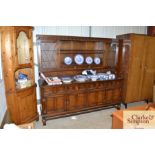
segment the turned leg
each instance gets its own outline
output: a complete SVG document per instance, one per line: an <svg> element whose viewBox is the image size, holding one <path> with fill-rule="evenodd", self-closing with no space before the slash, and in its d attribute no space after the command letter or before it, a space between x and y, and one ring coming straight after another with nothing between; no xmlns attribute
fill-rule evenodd
<svg viewBox="0 0 155 155"><path fill-rule="evenodd" d="M127 103L125 103L125 109L127 109Z"/></svg>
<svg viewBox="0 0 155 155"><path fill-rule="evenodd" d="M147 98L145 101L148 105L149 101Z"/></svg>
<svg viewBox="0 0 155 155"><path fill-rule="evenodd" d="M39 115L36 119L36 121L39 121Z"/></svg>
<svg viewBox="0 0 155 155"><path fill-rule="evenodd" d="M116 104L118 105L114 105L114 109L115 108L118 110L122 109L121 108L121 104Z"/></svg>
<svg viewBox="0 0 155 155"><path fill-rule="evenodd" d="M126 110L127 108L127 103L123 102L123 104L125 107Z"/></svg>
<svg viewBox="0 0 155 155"><path fill-rule="evenodd" d="M44 119L42 119L43 126L46 126L46 120Z"/></svg>
<svg viewBox="0 0 155 155"><path fill-rule="evenodd" d="M117 110L120 110L121 108L121 104L120 104L116 106Z"/></svg>

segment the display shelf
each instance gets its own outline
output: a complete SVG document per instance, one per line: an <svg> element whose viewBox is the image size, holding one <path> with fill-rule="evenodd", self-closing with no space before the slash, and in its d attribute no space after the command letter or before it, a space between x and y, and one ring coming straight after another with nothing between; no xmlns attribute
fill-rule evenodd
<svg viewBox="0 0 155 155"><path fill-rule="evenodd" d="M16 92L19 93L17 92L21 92L25 91L34 87L38 87L37 86L36 84L32 84L32 85L25 88L16 88Z"/></svg>

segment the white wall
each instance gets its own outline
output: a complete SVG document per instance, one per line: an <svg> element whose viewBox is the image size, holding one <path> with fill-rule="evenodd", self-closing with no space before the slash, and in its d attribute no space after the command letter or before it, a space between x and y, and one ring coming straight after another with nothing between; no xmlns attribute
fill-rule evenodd
<svg viewBox="0 0 155 155"><path fill-rule="evenodd" d="M3 81L2 76L1 74L0 81L0 126L4 117L4 115L6 111L7 107L6 109L6 98L5 93L4 80ZM0 58L1 56L1 35L0 37ZM2 70L1 61L1 57L0 60L0 68L1 66L0 70Z"/></svg>
<svg viewBox="0 0 155 155"><path fill-rule="evenodd" d="M64 35L79 36L89 36L89 26L36 26L34 30L33 37L34 35L34 40L35 42L35 38L36 34L40 34L55 35Z"/></svg>
<svg viewBox="0 0 155 155"><path fill-rule="evenodd" d="M5 92L4 83L1 79L0 84L0 126L4 117L4 115L6 111L7 107L6 106L6 99Z"/></svg>
<svg viewBox="0 0 155 155"><path fill-rule="evenodd" d="M94 37L99 37L112 38L116 38L116 35L124 34L128 33L132 33L145 34L147 33L147 27L145 26L92 26L91 29L91 36Z"/></svg>
<svg viewBox="0 0 155 155"><path fill-rule="evenodd" d="M34 44L34 60L35 64L38 64L37 57L37 50L35 42L36 42L36 34L56 35L63 35L80 36L84 36L89 37L89 26L36 26L34 30L33 36ZM91 29L91 36L94 37L114 38L116 37L116 35L128 33L135 33L146 34L146 27L144 26L92 26ZM35 78L37 84L38 78L38 67L39 66L35 65ZM39 89L37 86L37 99L40 99L40 96Z"/></svg>
<svg viewBox="0 0 155 155"><path fill-rule="evenodd" d="M0 34L0 81L2 78L2 65L1 61L2 61L1 48L1 32Z"/></svg>

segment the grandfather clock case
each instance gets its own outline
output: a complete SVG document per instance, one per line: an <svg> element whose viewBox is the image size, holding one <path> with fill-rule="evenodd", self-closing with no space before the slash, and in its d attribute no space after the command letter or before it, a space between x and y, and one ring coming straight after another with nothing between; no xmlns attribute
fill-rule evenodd
<svg viewBox="0 0 155 155"><path fill-rule="evenodd" d="M33 27L25 26L11 26L7 27L0 27L1 39L2 56L3 70L3 75L5 83L5 87L7 103L7 106L11 121L16 124L18 125L19 124L28 123L38 119L37 105L36 96L36 85L34 81L34 75L33 54L33 48L32 35ZM24 88L19 87L17 83L18 83L18 79L19 73L26 74L29 80L29 85L25 86Z"/></svg>

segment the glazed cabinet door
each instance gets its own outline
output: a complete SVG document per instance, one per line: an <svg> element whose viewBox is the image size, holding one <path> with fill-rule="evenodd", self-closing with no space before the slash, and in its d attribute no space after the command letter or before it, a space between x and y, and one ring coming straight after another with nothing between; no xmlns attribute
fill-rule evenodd
<svg viewBox="0 0 155 155"><path fill-rule="evenodd" d="M20 66L28 66L33 64L33 50L32 46L33 48L32 41L32 32L33 28L31 27L23 27L25 26L17 27L19 26L13 28L15 28L15 34L16 38L15 45L16 49L15 58L15 62L17 69Z"/></svg>
<svg viewBox="0 0 155 155"><path fill-rule="evenodd" d="M33 87L28 89L27 89L24 91L16 93L16 96L18 105L19 115L18 113L19 117L19 122L15 122L15 123L20 124L34 121L38 116L37 109L37 105L36 96L35 87Z"/></svg>

